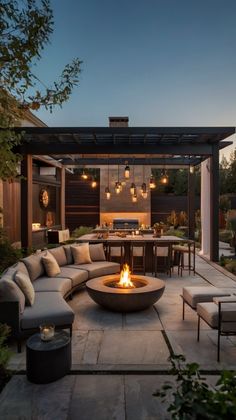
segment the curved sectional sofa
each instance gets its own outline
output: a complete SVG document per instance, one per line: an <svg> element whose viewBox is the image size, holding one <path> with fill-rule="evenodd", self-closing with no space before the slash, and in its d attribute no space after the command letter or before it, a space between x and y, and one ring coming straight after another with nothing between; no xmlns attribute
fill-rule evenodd
<svg viewBox="0 0 236 420"><path fill-rule="evenodd" d="M64 329L69 328L72 335L72 326L75 315L73 311L66 301L67 298L71 298L74 291L84 285L87 280L105 275L118 273L120 270L120 264L114 262L106 261L103 244L88 245L90 244L73 244L71 245L66 245L33 254L28 257L24 258L16 264L5 271L0 279L0 323L7 323L11 328L12 335L17 339L18 352L21 352L21 340L23 336L28 335L38 330L40 324L50 322L54 323L56 328ZM81 255L77 258L77 251L81 252L83 245L88 247L89 256L85 262L81 259ZM54 270L50 271L45 264L45 256L52 261Z"/></svg>

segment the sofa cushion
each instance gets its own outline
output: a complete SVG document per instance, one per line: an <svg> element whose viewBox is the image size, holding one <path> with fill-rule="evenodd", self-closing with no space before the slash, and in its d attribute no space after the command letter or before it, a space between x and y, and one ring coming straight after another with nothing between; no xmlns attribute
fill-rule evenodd
<svg viewBox="0 0 236 420"><path fill-rule="evenodd" d="M62 277L68 278L71 279L72 285L72 287L75 287L80 284L88 280L88 272L84 270L80 270L76 269L74 265L69 267L68 266L64 267L61 267L61 272L62 273L58 274L57 278Z"/></svg>
<svg viewBox="0 0 236 420"><path fill-rule="evenodd" d="M76 246L71 246L72 255L73 255L74 264L87 264L92 263L90 256L89 249L89 245L88 243L84 243Z"/></svg>
<svg viewBox="0 0 236 420"><path fill-rule="evenodd" d="M56 260L59 266L63 266L67 264L67 258L63 246L59 246L61 247L53 248L48 250L50 254L52 254Z"/></svg>
<svg viewBox="0 0 236 420"><path fill-rule="evenodd" d="M72 286L72 282L70 278L57 278L59 277L54 278L54 277L49 279L49 278L44 276L39 278L34 281L34 288L36 292L47 292L51 291L60 292L63 296L65 295L71 290Z"/></svg>
<svg viewBox="0 0 236 420"><path fill-rule="evenodd" d="M44 274L45 272L43 264L41 259L43 254L43 253L39 252L41 253L31 255L22 259L27 268L31 281L33 281Z"/></svg>
<svg viewBox="0 0 236 420"><path fill-rule="evenodd" d="M55 259L53 255L48 252L44 255L42 256L42 260L47 276L52 277L58 276L56 275L60 273L60 271L61 271L56 259Z"/></svg>
<svg viewBox="0 0 236 420"><path fill-rule="evenodd" d="M14 280L14 277L16 270L12 268L9 268L9 269L5 271L0 279L0 302L19 302L19 307L21 315L24 311L25 307L25 297L23 293Z"/></svg>
<svg viewBox="0 0 236 420"><path fill-rule="evenodd" d="M25 297L26 304L31 306L34 304L35 296L35 291L31 281L28 275L22 272L18 271L15 274L14 280L19 287L23 293Z"/></svg>
<svg viewBox="0 0 236 420"><path fill-rule="evenodd" d="M90 257L92 261L105 261L106 259L104 251L104 248L102 243L98 243L100 244L91 244L89 245L89 249Z"/></svg>
<svg viewBox="0 0 236 420"><path fill-rule="evenodd" d="M205 302L209 302L213 301L213 298L219 296L225 296L230 295L230 291L226 291L222 289L217 288L213 286L190 286L188 287L184 287L183 290L183 297L186 302L193 308L195 309L197 307L197 303Z"/></svg>
<svg viewBox="0 0 236 420"><path fill-rule="evenodd" d="M18 263L13 266L17 269L15 270L18 271L22 272L27 275L29 275L26 265L21 261L18 262Z"/></svg>
<svg viewBox="0 0 236 420"><path fill-rule="evenodd" d="M43 323L53 323L57 326L70 325L73 323L74 317L74 312L65 301L61 294L58 292L36 292L35 297L35 304L31 307L26 307L21 320L21 328L23 329L39 328L39 325Z"/></svg>
<svg viewBox="0 0 236 420"><path fill-rule="evenodd" d="M67 260L67 264L73 264L73 258L71 249L71 245L65 245L63 246L66 256Z"/></svg>
<svg viewBox="0 0 236 420"><path fill-rule="evenodd" d="M119 263L104 261L97 261L99 262L94 262L91 264L83 264L78 266L74 265L70 265L67 267L75 267L79 270L84 270L88 272L88 278L90 279L95 277L99 277L104 275L115 274L120 272L120 265Z"/></svg>

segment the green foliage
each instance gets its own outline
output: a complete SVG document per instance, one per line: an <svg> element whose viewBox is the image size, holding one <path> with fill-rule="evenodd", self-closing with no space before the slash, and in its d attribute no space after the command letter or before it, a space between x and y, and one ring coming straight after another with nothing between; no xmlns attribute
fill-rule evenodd
<svg viewBox="0 0 236 420"><path fill-rule="evenodd" d="M0 262L0 273L1 273L7 268L17 262L22 256L22 250L13 248L7 239L5 233L3 229L0 229L0 257L1 255Z"/></svg>
<svg viewBox="0 0 236 420"><path fill-rule="evenodd" d="M170 229L166 231L165 234L165 235L170 236L176 236L180 238L184 238L185 234L182 230L176 229Z"/></svg>
<svg viewBox="0 0 236 420"><path fill-rule="evenodd" d="M76 57L71 63L66 65L57 82L55 82L49 87L45 87L45 85L33 71L37 67L35 65L40 58L45 45L49 42L50 36L53 31L53 14L50 4L50 0L26 0L23 2L20 0L5 0L0 3L0 70L1 74L0 83L0 128L3 129L0 133L0 146L1 150L0 163L0 178L5 179L14 178L17 174L16 167L22 157L14 153L14 148L20 141L20 136L17 136L12 130L13 126L18 125L20 120L27 115L28 110L37 110L42 106L51 111L56 104L60 106L69 99L73 89L79 82L78 76L81 70L81 61ZM43 85L43 91L39 89Z"/></svg>
<svg viewBox="0 0 236 420"><path fill-rule="evenodd" d="M236 232L236 210L230 210L232 211L228 211L227 215L227 219L226 224L228 229L229 228L232 232Z"/></svg>
<svg viewBox="0 0 236 420"><path fill-rule="evenodd" d="M181 211L179 214L179 225L182 226L187 226L188 222L188 220L187 213L185 211Z"/></svg>
<svg viewBox="0 0 236 420"><path fill-rule="evenodd" d="M167 217L167 224L172 226L177 227L179 224L178 216L176 212L174 211L176 210L172 210L170 215L171 216Z"/></svg>
<svg viewBox="0 0 236 420"><path fill-rule="evenodd" d="M231 260L226 261L225 264L225 269L233 274L236 274L236 261L231 259Z"/></svg>
<svg viewBox="0 0 236 420"><path fill-rule="evenodd" d="M219 207L225 214L231 207L231 202L229 198L230 197L224 196L226 195L221 195L219 199Z"/></svg>
<svg viewBox="0 0 236 420"><path fill-rule="evenodd" d="M10 379L11 375L11 373L6 367L11 356L11 352L9 350L8 346L6 345L6 341L10 333L10 328L5 324L0 324L0 393L3 388L8 380Z"/></svg>
<svg viewBox="0 0 236 420"><path fill-rule="evenodd" d="M196 363L185 364L185 357L181 355L177 355L170 358L172 366L169 374L174 375L176 382L175 386L171 383L166 383L161 390L157 390L153 395L161 398L163 402L169 402L168 411L174 420L227 420L236 418L236 376L235 372L225 371L221 373L220 378L217 382L215 387L210 388L201 375L199 371L199 365Z"/></svg>
<svg viewBox="0 0 236 420"><path fill-rule="evenodd" d="M72 232L72 238L77 238L83 235L91 233L93 231L93 227L83 226L81 226L77 228Z"/></svg>
<svg viewBox="0 0 236 420"><path fill-rule="evenodd" d="M230 230L220 230L219 233L219 240L223 242L230 243L232 236L232 234Z"/></svg>

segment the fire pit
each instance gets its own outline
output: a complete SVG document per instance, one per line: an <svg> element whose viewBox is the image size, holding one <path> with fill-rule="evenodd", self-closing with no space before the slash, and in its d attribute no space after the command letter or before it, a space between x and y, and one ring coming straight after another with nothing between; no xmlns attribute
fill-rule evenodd
<svg viewBox="0 0 236 420"><path fill-rule="evenodd" d="M132 312L145 309L160 299L164 291L165 287L164 281L155 278L135 274L131 275L127 266L126 266L120 275L109 275L100 277L90 280L86 283L86 286L88 293L93 300L100 305L110 310L120 312Z"/></svg>

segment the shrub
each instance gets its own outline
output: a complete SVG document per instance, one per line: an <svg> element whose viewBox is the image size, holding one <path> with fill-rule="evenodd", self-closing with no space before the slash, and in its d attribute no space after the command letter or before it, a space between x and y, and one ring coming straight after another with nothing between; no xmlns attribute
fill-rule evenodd
<svg viewBox="0 0 236 420"><path fill-rule="evenodd" d="M230 243L232 236L232 234L230 230L220 230L219 233L219 237L220 241L228 243Z"/></svg>
<svg viewBox="0 0 236 420"><path fill-rule="evenodd" d="M165 231L165 235L170 236L176 236L180 238L184 238L185 234L186 233L181 230L177 229L169 229L166 233Z"/></svg>
<svg viewBox="0 0 236 420"><path fill-rule="evenodd" d="M9 381L11 377L11 373L6 367L11 356L11 352L10 352L8 347L5 343L10 333L10 328L5 324L0 324L0 392L8 381Z"/></svg>
<svg viewBox="0 0 236 420"><path fill-rule="evenodd" d="M15 263L22 257L22 253L21 249L14 249L9 242L5 241L7 242L1 242L0 245L0 257L1 255L0 262L0 273L1 273L7 268Z"/></svg>
<svg viewBox="0 0 236 420"><path fill-rule="evenodd" d="M182 354L170 357L172 368L169 373L175 376L176 381L175 385L166 383L161 390L157 390L153 395L156 396L169 403L168 412L171 413L173 419L178 420L227 420L236 418L236 372L224 371L220 374L220 378L217 382L215 387L210 388L201 375L199 371L199 366L197 363L185 364L185 358Z"/></svg>
<svg viewBox="0 0 236 420"><path fill-rule="evenodd" d="M77 228L72 232L72 237L75 238L77 238L83 235L91 233L93 231L93 227L81 226Z"/></svg>

